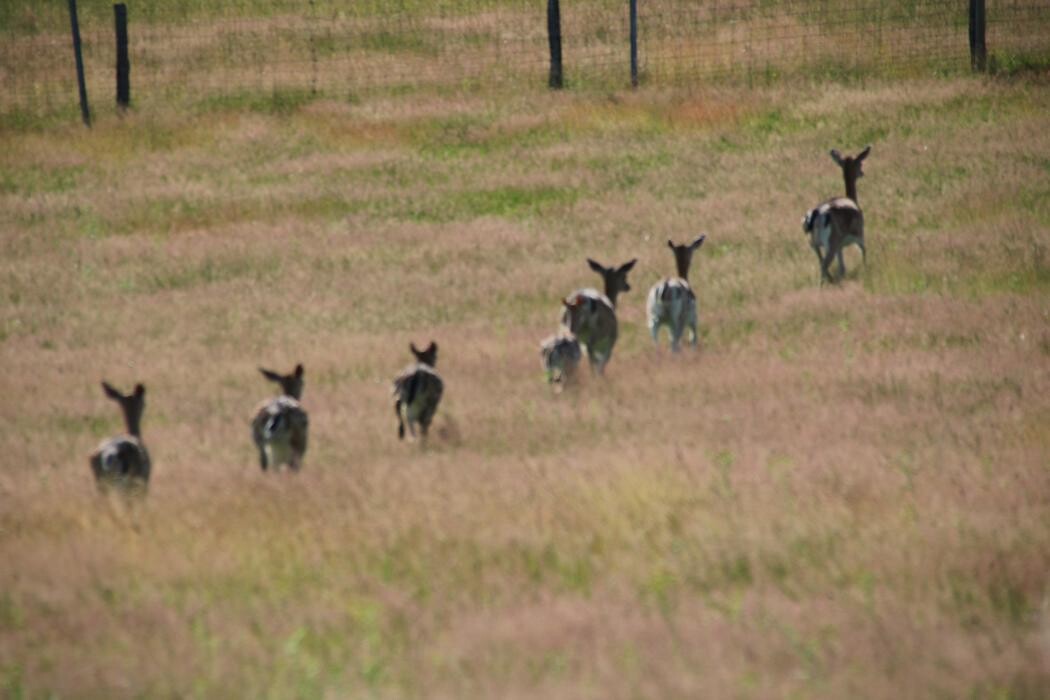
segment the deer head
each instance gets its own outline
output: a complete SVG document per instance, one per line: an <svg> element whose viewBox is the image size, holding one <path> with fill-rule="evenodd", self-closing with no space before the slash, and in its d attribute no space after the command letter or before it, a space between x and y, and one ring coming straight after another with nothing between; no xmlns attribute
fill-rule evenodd
<svg viewBox="0 0 1050 700"><path fill-rule="evenodd" d="M136 385L132 393L127 395L123 394L107 382L103 380L101 384L106 396L120 405L124 418L126 427L129 434L136 437L140 437L140 425L144 407L145 386L140 383Z"/></svg>
<svg viewBox="0 0 1050 700"><path fill-rule="evenodd" d="M693 253L700 248L706 239L706 235L701 235L689 244L683 245L676 245L670 240L667 241L668 246L674 254L678 276L683 279L687 279Z"/></svg>
<svg viewBox="0 0 1050 700"><path fill-rule="evenodd" d="M431 341L427 348L421 351L416 347L414 343L410 343L410 350L416 358L417 362L431 367L435 366L438 348L437 344Z"/></svg>
<svg viewBox="0 0 1050 700"><path fill-rule="evenodd" d="M592 259L587 258L588 265L596 272L602 276L604 284L604 293L615 307L618 293L629 291L631 288L627 280L627 273L636 265L637 259L632 260L618 267L605 267Z"/></svg>
<svg viewBox="0 0 1050 700"><path fill-rule="evenodd" d="M862 162L869 154L871 150L871 145L867 145L860 153L853 157L847 156L843 157L837 149L832 149L829 154L836 164L842 169L846 188L846 196L857 203L856 181L864 175L862 168Z"/></svg>
<svg viewBox="0 0 1050 700"><path fill-rule="evenodd" d="M269 370L260 367L259 370L265 378L281 386L283 394L299 400L303 391L304 383L303 379L304 369L302 364L297 364L293 372L289 374L285 375Z"/></svg>

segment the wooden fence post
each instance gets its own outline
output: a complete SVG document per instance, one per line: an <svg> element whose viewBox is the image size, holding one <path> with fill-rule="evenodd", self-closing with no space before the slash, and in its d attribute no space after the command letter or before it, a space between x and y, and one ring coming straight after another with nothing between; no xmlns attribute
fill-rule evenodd
<svg viewBox="0 0 1050 700"><path fill-rule="evenodd" d="M638 70L638 29L637 0L629 0L629 17L630 39L630 59L631 81L632 88L637 88L639 83Z"/></svg>
<svg viewBox="0 0 1050 700"><path fill-rule="evenodd" d="M986 44L986 23L985 0L969 0L969 32L971 63L972 70L982 72L986 70L987 57Z"/></svg>
<svg viewBox="0 0 1050 700"><path fill-rule="evenodd" d="M128 51L127 6L123 3L118 3L113 5L115 20L116 46L116 100L119 109L126 109L130 103L130 64Z"/></svg>
<svg viewBox="0 0 1050 700"><path fill-rule="evenodd" d="M91 123L87 92L85 80L79 26L77 12L76 0L68 0L77 75L82 119L85 125L90 127Z"/></svg>
<svg viewBox="0 0 1050 700"><path fill-rule="evenodd" d="M559 0L548 0L547 9L547 20L551 62L550 66L549 87L553 89L561 89L563 85L562 53L561 38L560 7Z"/></svg>

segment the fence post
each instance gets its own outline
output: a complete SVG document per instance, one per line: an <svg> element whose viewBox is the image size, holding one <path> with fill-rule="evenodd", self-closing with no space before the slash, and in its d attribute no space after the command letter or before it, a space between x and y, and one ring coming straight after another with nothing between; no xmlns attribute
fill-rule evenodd
<svg viewBox="0 0 1050 700"><path fill-rule="evenodd" d="M118 3L113 5L115 20L116 46L116 100L119 109L126 109L130 103L130 63L128 50L127 7L125 3Z"/></svg>
<svg viewBox="0 0 1050 700"><path fill-rule="evenodd" d="M986 48L986 23L985 0L969 0L969 32L971 63L972 70L982 72L986 70L987 53Z"/></svg>
<svg viewBox="0 0 1050 700"><path fill-rule="evenodd" d="M547 9L547 19L551 62L549 80L549 87L553 89L561 89L563 85L562 50L561 41L560 7L559 0L548 0Z"/></svg>
<svg viewBox="0 0 1050 700"><path fill-rule="evenodd" d="M638 31L637 0L629 0L630 53L631 87L636 89L639 83L638 70Z"/></svg>
<svg viewBox="0 0 1050 700"><path fill-rule="evenodd" d="M82 119L85 125L90 127L91 123L89 106L85 80L81 46L81 41L78 22L76 0L68 0L77 75Z"/></svg>

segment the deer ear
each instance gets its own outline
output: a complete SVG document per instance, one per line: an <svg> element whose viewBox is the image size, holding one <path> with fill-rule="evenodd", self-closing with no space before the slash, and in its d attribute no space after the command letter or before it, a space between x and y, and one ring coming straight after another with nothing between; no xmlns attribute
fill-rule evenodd
<svg viewBox="0 0 1050 700"><path fill-rule="evenodd" d="M425 351L427 353L436 353L438 348L436 342L431 341Z"/></svg>
<svg viewBox="0 0 1050 700"><path fill-rule="evenodd" d="M413 342L410 342L410 351L415 355L421 354L420 353L420 352Z"/></svg>
<svg viewBox="0 0 1050 700"><path fill-rule="evenodd" d="M637 258L635 258L626 263L619 268L619 270L622 274L628 272L634 267L637 262Z"/></svg>
<svg viewBox="0 0 1050 700"><path fill-rule="evenodd" d="M296 365L294 372L295 378L300 379L303 377L304 372L304 368L301 363Z"/></svg>
<svg viewBox="0 0 1050 700"><path fill-rule="evenodd" d="M695 251L703 244L706 239L706 234L701 235L690 244L690 248Z"/></svg>
<svg viewBox="0 0 1050 700"><path fill-rule="evenodd" d="M101 385L106 395L110 398L115 400L119 400L124 398L122 394L106 381L102 381Z"/></svg>
<svg viewBox="0 0 1050 700"><path fill-rule="evenodd" d="M865 159L869 154L871 150L872 146L868 144L861 152L856 158L857 161L861 161Z"/></svg>
<svg viewBox="0 0 1050 700"><path fill-rule="evenodd" d="M842 157L840 153L837 149L833 149L829 152L831 157L835 163L841 166L843 163Z"/></svg>
<svg viewBox="0 0 1050 700"><path fill-rule="evenodd" d="M143 384L137 383L134 389L134 396L137 398L142 398L145 393L145 388Z"/></svg>
<svg viewBox="0 0 1050 700"><path fill-rule="evenodd" d="M667 242L668 247L673 250L675 249L675 245L671 239L668 239Z"/></svg>
<svg viewBox="0 0 1050 700"><path fill-rule="evenodd" d="M604 275L607 270L605 267L596 261L590 258L587 259L588 264L592 270L600 274Z"/></svg>

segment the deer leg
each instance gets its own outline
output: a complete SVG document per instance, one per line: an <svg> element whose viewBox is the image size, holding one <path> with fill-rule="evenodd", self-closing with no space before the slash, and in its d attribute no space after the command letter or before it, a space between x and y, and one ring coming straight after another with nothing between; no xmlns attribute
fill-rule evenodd
<svg viewBox="0 0 1050 700"><path fill-rule="evenodd" d="M607 360L607 358L597 354L589 354L589 359L591 368L594 374L598 376L603 376L604 365Z"/></svg>
<svg viewBox="0 0 1050 700"><path fill-rule="evenodd" d="M823 257L820 246L813 245L812 248L817 258L822 273L821 284L824 282L826 275L824 266Z"/></svg>
<svg viewBox="0 0 1050 700"><path fill-rule="evenodd" d="M266 455L264 450L260 449L259 451L260 465L262 471L266 471L268 467Z"/></svg>
<svg viewBox="0 0 1050 700"><path fill-rule="evenodd" d="M671 350L676 353L680 351L680 340L684 330L684 324L676 324L672 327L671 338Z"/></svg>
<svg viewBox="0 0 1050 700"><path fill-rule="evenodd" d="M431 405L427 408L426 408L420 418L421 434L423 440L426 440L429 432L429 428L434 417L437 407L436 405Z"/></svg>
<svg viewBox="0 0 1050 700"><path fill-rule="evenodd" d="M832 241L829 245L827 252L821 262L822 281L834 282L830 274L829 269L838 252L836 244Z"/></svg>
<svg viewBox="0 0 1050 700"><path fill-rule="evenodd" d="M396 400L394 406L395 410L398 420L398 438L403 440L405 431L404 423L401 410L401 400Z"/></svg>
<svg viewBox="0 0 1050 700"><path fill-rule="evenodd" d="M843 251L841 248L838 252L837 256L839 271L839 278L842 279L845 277L846 272L846 268L844 262L844 256Z"/></svg>

